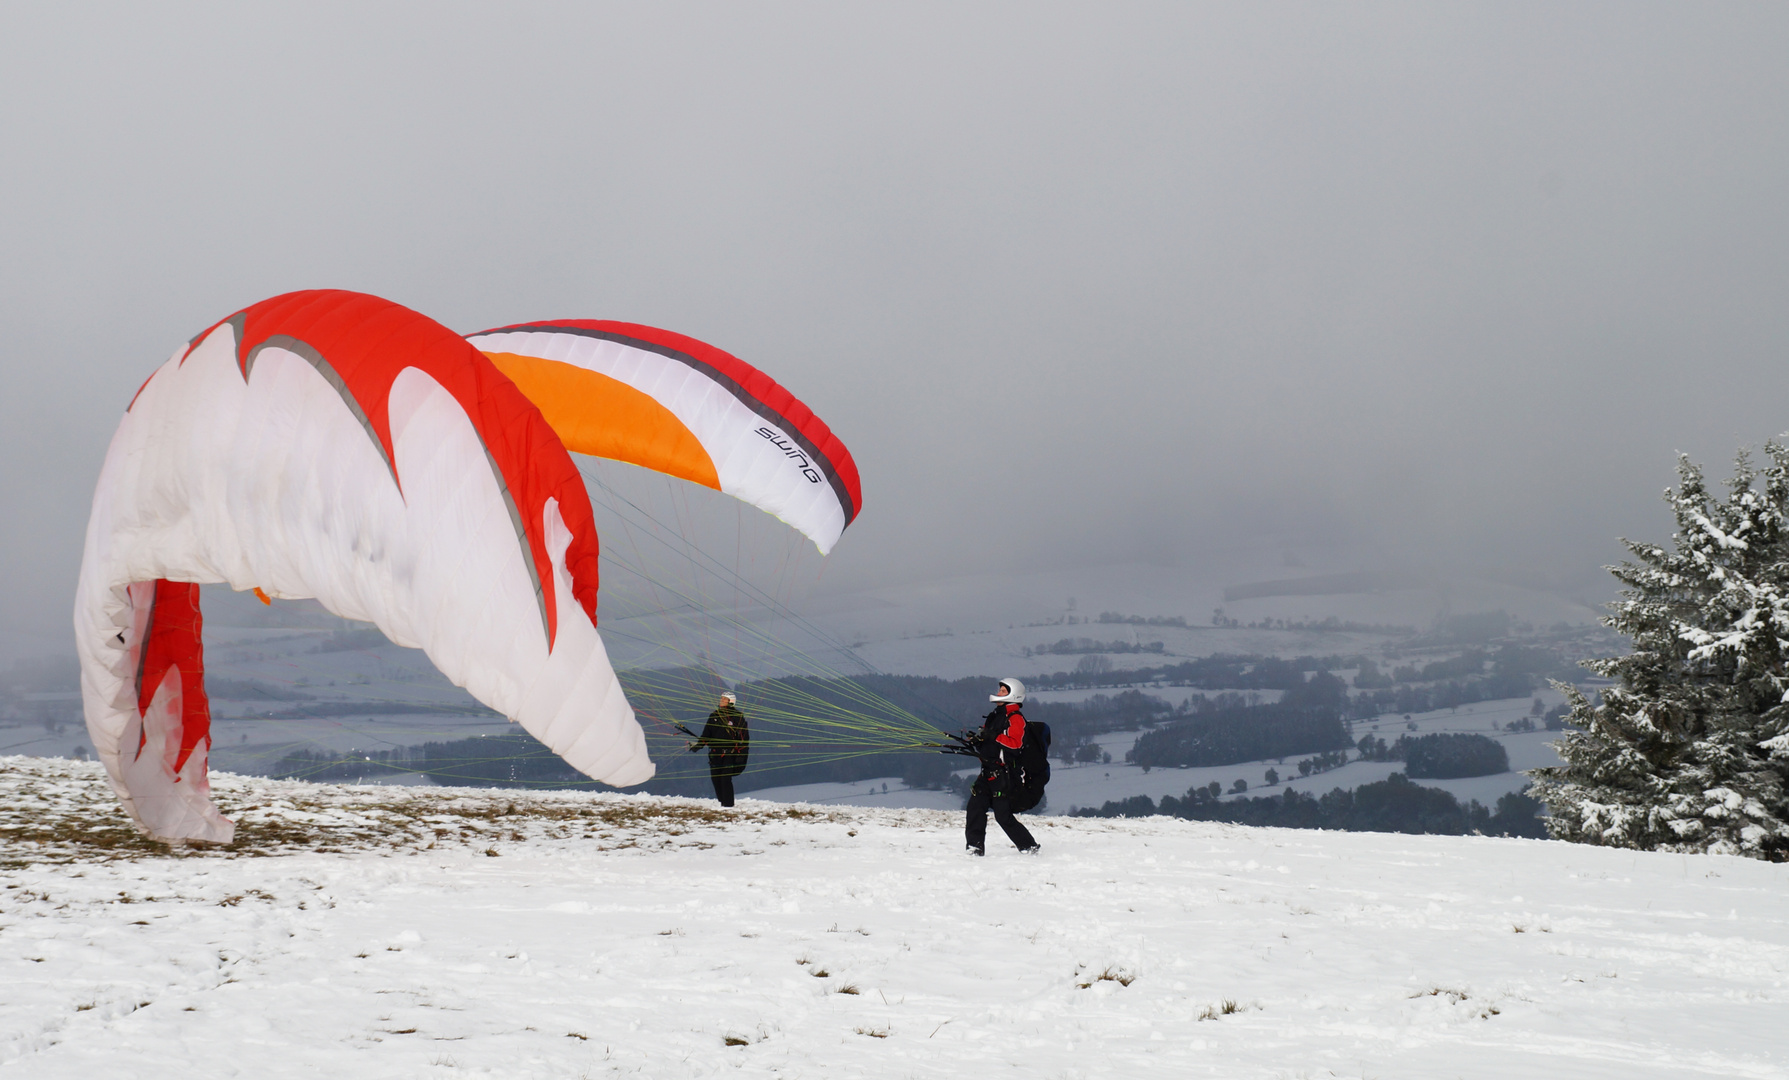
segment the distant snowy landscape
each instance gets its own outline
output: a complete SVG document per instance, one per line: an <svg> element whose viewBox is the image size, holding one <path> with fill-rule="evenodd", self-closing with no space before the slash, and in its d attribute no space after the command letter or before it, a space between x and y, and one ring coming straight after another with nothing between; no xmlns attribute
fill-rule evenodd
<svg viewBox="0 0 1789 1080"><path fill-rule="evenodd" d="M1769 1078L1789 1076L1780 1020L1789 996L1789 867L1736 858L1647 854L1535 841L1254 829L1167 820L1044 819L1037 859L994 844L985 860L961 854L960 815L932 811L778 805L748 798L730 813L693 800L614 795L330 786L218 777L218 800L241 825L233 850L171 852L135 838L95 764L11 757L0 768L0 1075L39 1078L236 1076L927 1076Z"/></svg>
<svg viewBox="0 0 1789 1080"><path fill-rule="evenodd" d="M1289 789L1316 795L1382 780L1403 768L1402 763L1357 760L1330 771L1301 778L1280 759L1207 767L1145 770L1123 760L1136 738L1135 732L1115 732L1099 740L1113 758L1112 763L1054 764L1048 791L1048 804L1038 813L1061 814L1135 796L1183 796L1190 787L1218 782L1227 790L1239 779L1251 785L1245 795L1277 795ZM1560 762L1551 746L1558 732L1509 732L1501 728L1531 712L1531 698L1524 697L1414 715L1409 722L1399 718L1356 725L1357 732L1394 738L1401 733L1475 732L1498 740L1509 754L1510 771L1482 777L1422 780L1420 784L1449 792L1463 804L1473 799L1488 807L1506 793L1524 791L1530 782L1524 771ZM894 807L958 809L963 800L948 793L904 788L899 777L879 777L852 784L809 784L753 790L753 797L776 801L796 801ZM1274 786L1263 786L1266 769L1275 768L1288 777ZM1549 690L1540 695L1545 702L1557 702L1561 696Z"/></svg>
<svg viewBox="0 0 1789 1080"><path fill-rule="evenodd" d="M690 625L713 619L717 633L607 611L603 632L619 658L651 659L650 641L701 642L705 658L736 675L770 675L794 658L838 674L878 671L910 676L1031 676L1076 666L1083 656L1039 653L1059 639L1079 637L1143 645L1161 641L1162 653L1100 655L1116 668L1222 654L1277 657L1369 655L1403 656L1411 634L1311 626L1430 626L1450 612L1497 611L1532 625L1592 626L1593 609L1566 596L1479 580L1418 581L1338 595L1330 578L1315 576L1235 586L1238 576L1287 573L1265 561L1218 570L1109 565L1070 572L984 575L810 599L793 620L762 609L689 615ZM293 751L333 754L403 750L424 744L520 731L447 682L420 651L391 645L376 629L332 617L312 604L280 604L271 609L222 587L206 589L206 656L213 713L212 768L265 775ZM1182 796L1193 784L1248 782L1250 796L1294 790L1316 794L1385 779L1399 764L1360 761L1306 778L1277 758L1206 768L1144 770L1125 761L1138 731L1107 732L1096 739L1111 762L1056 766L1045 814L1138 796ZM1492 776L1422 782L1487 806L1528 784L1524 769L1556 763L1549 733L1502 730L1530 712L1534 697L1553 707L1561 696L1543 685L1534 694L1412 714L1355 723L1354 736L1469 732L1484 734L1507 747L1511 771ZM66 757L89 753L71 669L49 690L6 697L0 684L0 752ZM897 775L874 775L849 783L784 783L749 770L742 783L760 799L954 810L962 801L948 792L907 789ZM1078 702L1119 692L1116 684L1033 692L1035 702ZM1164 706L1183 707L1202 692L1169 684L1139 688ZM1157 625L1100 623L1108 609L1159 620ZM967 714L932 719L955 730L979 719ZM1240 626L1211 625L1219 606ZM428 782L413 772L387 777L389 782ZM1269 767L1283 778L1278 786L1264 786ZM750 621L755 633L743 634L730 620ZM729 648L737 646L736 668L726 669ZM1273 702L1279 693L1268 689L1255 698ZM1428 649L1430 658L1460 651Z"/></svg>

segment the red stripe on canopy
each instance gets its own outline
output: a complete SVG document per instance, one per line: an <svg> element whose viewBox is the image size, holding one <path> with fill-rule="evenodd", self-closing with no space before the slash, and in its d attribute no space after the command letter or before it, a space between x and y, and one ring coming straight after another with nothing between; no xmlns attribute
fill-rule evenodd
<svg viewBox="0 0 1789 1080"><path fill-rule="evenodd" d="M461 336L422 314L378 297L340 290L309 290L275 297L242 310L238 358L243 363L256 346L279 334L299 340L324 357L354 397L389 462L394 462L388 407L392 384L403 369L416 368L431 376L455 398L472 423L514 500L544 602L549 648L556 637L558 616L551 564L543 534L544 506L552 497L573 537L564 557L576 600L594 622L597 604L599 544L588 494L567 450L535 406L487 358Z"/></svg>
<svg viewBox="0 0 1789 1080"><path fill-rule="evenodd" d="M173 770L177 777L199 742L208 741L210 721L208 701L203 682L202 617L200 611L200 587L196 584L158 579L154 581L146 639L143 643L137 688L138 717L144 717L169 670L177 668L181 674L181 731L180 748ZM148 735L145 727L137 752L141 753Z"/></svg>

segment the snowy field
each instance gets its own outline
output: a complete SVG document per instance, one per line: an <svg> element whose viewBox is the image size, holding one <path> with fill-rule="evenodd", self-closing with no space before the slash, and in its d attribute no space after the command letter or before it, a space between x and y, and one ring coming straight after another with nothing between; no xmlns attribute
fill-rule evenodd
<svg viewBox="0 0 1789 1080"><path fill-rule="evenodd" d="M219 796L241 824L236 850L166 854L132 837L95 765L0 757L0 1077L735 1077L1787 1077L1789 1061L1780 1026L1789 992L1789 868L1737 859L1640 854L1535 841L1260 830L1167 820L1036 822L1044 854L1027 859L996 843L980 861L960 854L959 816L932 811L793 807L746 799L731 813L691 801L612 795L350 788L219 777Z"/></svg>

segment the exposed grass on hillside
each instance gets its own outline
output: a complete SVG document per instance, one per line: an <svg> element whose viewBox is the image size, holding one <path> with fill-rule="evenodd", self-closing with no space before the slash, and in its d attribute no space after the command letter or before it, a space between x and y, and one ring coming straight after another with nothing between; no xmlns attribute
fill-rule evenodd
<svg viewBox="0 0 1789 1080"><path fill-rule="evenodd" d="M57 759L0 757L0 868L11 869L40 864L171 857L262 857L304 852L424 850L449 843L476 846L501 856L497 843L542 838L587 838L602 848L707 844L699 834L705 830L796 819L847 821L845 814L799 807L725 809L691 800L606 793L538 792L419 787L369 787L277 781L227 775L212 777L214 796L223 813L237 824L232 844L174 847L144 838L125 814L98 764Z"/></svg>

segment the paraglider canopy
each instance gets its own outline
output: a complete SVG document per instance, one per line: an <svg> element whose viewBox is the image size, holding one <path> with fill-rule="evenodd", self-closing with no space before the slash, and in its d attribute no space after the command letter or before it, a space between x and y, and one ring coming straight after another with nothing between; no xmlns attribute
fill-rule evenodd
<svg viewBox="0 0 1789 1080"><path fill-rule="evenodd" d="M573 322L489 332L473 343L412 310L365 294L322 289L273 297L220 321L177 352L144 383L119 423L96 488L74 608L85 708L96 750L126 808L145 831L163 839L229 840L234 828L212 805L205 773L209 732L198 585L218 582L268 598L315 598L333 614L371 622L396 644L421 648L448 678L523 727L587 776L618 785L639 784L654 773L643 736L596 631L598 542L588 496L563 440L729 492L783 517L828 550L861 504L855 464L829 429L772 380L700 342L626 325Z"/></svg>

